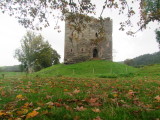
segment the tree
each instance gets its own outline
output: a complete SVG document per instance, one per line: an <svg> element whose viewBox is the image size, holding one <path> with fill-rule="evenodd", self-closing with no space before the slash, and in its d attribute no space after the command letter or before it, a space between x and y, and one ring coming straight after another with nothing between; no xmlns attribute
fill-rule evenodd
<svg viewBox="0 0 160 120"><path fill-rule="evenodd" d="M129 66L132 65L133 61L132 59L126 59L124 62L124 64L129 65Z"/></svg>
<svg viewBox="0 0 160 120"><path fill-rule="evenodd" d="M156 29L155 31L156 35L156 39L159 45L159 50L160 48L160 30Z"/></svg>
<svg viewBox="0 0 160 120"><path fill-rule="evenodd" d="M124 61L124 63L130 66L139 67L141 67L147 65L156 64L160 64L160 52L156 52L152 54L147 54L141 55L132 59L129 59L128 61L128 59Z"/></svg>
<svg viewBox="0 0 160 120"><path fill-rule="evenodd" d="M141 0L141 18L139 22L139 23L141 26L142 24L141 29L143 28L146 28L146 25L151 22L153 21L157 21L160 22L160 0Z"/></svg>
<svg viewBox="0 0 160 120"><path fill-rule="evenodd" d="M3 0L1 1L0 2L0 8L3 13L8 12L10 16L14 15L23 26L27 28L30 28L38 30L42 29L42 27L46 27L49 26L49 20L48 22L49 15L53 16L55 18L62 20L68 19L72 22L75 22L75 14L77 18L78 17L83 17L79 14L84 14L84 16L90 14L95 14L95 4L93 4L92 0L40 0ZM130 18L135 15L136 11L133 8L134 3L137 2L139 3L139 10L138 15L140 12L140 19L137 24L141 28L138 30L141 30L146 27L147 24L153 21L160 21L160 0L109 0L104 0L104 4L102 6L102 10L100 16L99 14L99 19L102 20L103 16L104 9L115 9L119 10L119 14L125 14L126 16L126 10L128 18L125 22L121 22L120 25L121 25L120 30L124 30L125 26L131 26L132 24L131 20ZM79 21L79 24L76 24L75 29L81 30L82 29L77 29L85 23L85 19ZM131 35L135 33L136 32L129 31L128 34ZM64 17L69 13L70 13L68 18ZM61 15L57 14L57 11L60 11ZM39 26L37 26L37 21L39 21ZM131 4L128 3L131 2ZM60 27L55 27L58 28Z"/></svg>
<svg viewBox="0 0 160 120"><path fill-rule="evenodd" d="M21 48L15 50L15 56L22 64L26 70L27 72L31 72L41 70L43 68L45 68L53 65L54 64L58 64L59 62L60 56L51 46L47 41L45 42L43 37L40 35L36 35L35 33L28 31L26 35L25 35L21 41Z"/></svg>

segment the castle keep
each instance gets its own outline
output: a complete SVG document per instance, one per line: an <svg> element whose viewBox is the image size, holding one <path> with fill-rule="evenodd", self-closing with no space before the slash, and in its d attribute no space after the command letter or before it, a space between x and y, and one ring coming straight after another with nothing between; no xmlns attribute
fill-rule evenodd
<svg viewBox="0 0 160 120"><path fill-rule="evenodd" d="M95 18L91 18L91 21L88 23L87 24L85 29L79 33L75 32L72 31L74 30L70 28L70 25L68 21L66 19L65 26L65 40L64 57L64 63L67 64L71 64L88 60L95 58L106 60L111 60L112 62L112 20L109 18L105 18L103 21L103 23L99 21ZM99 40L100 34L99 36L99 31L101 28L103 24L103 37ZM73 36L71 39L71 35ZM96 41L97 39L98 41Z"/></svg>

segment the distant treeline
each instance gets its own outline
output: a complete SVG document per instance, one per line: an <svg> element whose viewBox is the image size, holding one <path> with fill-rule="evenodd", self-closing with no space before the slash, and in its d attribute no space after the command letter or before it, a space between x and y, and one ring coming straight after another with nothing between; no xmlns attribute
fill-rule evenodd
<svg viewBox="0 0 160 120"><path fill-rule="evenodd" d="M136 67L139 67L147 65L156 64L160 64L160 52L156 52L152 54L145 54L132 59L128 59L124 61L125 64Z"/></svg>
<svg viewBox="0 0 160 120"><path fill-rule="evenodd" d="M16 65L12 66L8 66L0 67L0 72L19 72L23 71L23 70L21 65Z"/></svg>

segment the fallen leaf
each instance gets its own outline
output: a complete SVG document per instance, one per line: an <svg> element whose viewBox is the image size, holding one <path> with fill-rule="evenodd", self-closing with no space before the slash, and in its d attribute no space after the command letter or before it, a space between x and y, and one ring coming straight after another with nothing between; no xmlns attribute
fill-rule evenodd
<svg viewBox="0 0 160 120"><path fill-rule="evenodd" d="M64 92L67 92L68 90L69 89L64 89Z"/></svg>
<svg viewBox="0 0 160 120"><path fill-rule="evenodd" d="M41 109L41 107L38 107L33 110L36 111L37 111Z"/></svg>
<svg viewBox="0 0 160 120"><path fill-rule="evenodd" d="M98 115L97 117L92 120L102 120Z"/></svg>
<svg viewBox="0 0 160 120"><path fill-rule="evenodd" d="M92 98L88 100L85 100L90 103L94 103L100 98Z"/></svg>
<svg viewBox="0 0 160 120"><path fill-rule="evenodd" d="M20 94L16 96L16 98L21 99L24 97Z"/></svg>
<svg viewBox="0 0 160 120"><path fill-rule="evenodd" d="M160 96L158 94L155 98L155 101L156 99L159 103L160 101Z"/></svg>
<svg viewBox="0 0 160 120"><path fill-rule="evenodd" d="M95 108L93 109L92 110L92 111L97 113L101 112L100 109L96 108Z"/></svg>
<svg viewBox="0 0 160 120"><path fill-rule="evenodd" d="M49 102L47 103L46 104L51 107L52 106L61 107L63 105L57 102L52 103L54 102Z"/></svg>
<svg viewBox="0 0 160 120"><path fill-rule="evenodd" d="M117 93L113 93L114 98L115 97L118 97L118 94Z"/></svg>
<svg viewBox="0 0 160 120"><path fill-rule="evenodd" d="M129 98L133 98L135 96L135 92L133 90L129 90L128 92L128 96Z"/></svg>
<svg viewBox="0 0 160 120"><path fill-rule="evenodd" d="M21 107L26 108L33 107L33 103L32 102L30 103L26 102L24 105L24 106Z"/></svg>
<svg viewBox="0 0 160 120"><path fill-rule="evenodd" d="M20 94L15 97L20 100L24 100L26 98L22 95Z"/></svg>
<svg viewBox="0 0 160 120"><path fill-rule="evenodd" d="M64 104L64 106L66 109L67 110L72 111L73 109L69 106Z"/></svg>
<svg viewBox="0 0 160 120"><path fill-rule="evenodd" d="M54 105L53 102L49 101L51 102L46 103L47 105L52 106Z"/></svg>
<svg viewBox="0 0 160 120"><path fill-rule="evenodd" d="M98 102L94 103L90 103L91 106L98 107L102 105L103 104L101 104Z"/></svg>
<svg viewBox="0 0 160 120"><path fill-rule="evenodd" d="M46 95L46 99L52 99L53 96Z"/></svg>
<svg viewBox="0 0 160 120"><path fill-rule="evenodd" d="M5 91L1 91L1 96L5 96L6 94L6 92Z"/></svg>
<svg viewBox="0 0 160 120"><path fill-rule="evenodd" d="M28 113L26 117L26 119L35 117L36 116L40 113L36 111L31 111L33 112Z"/></svg>
<svg viewBox="0 0 160 120"><path fill-rule="evenodd" d="M3 111L0 111L0 116L3 116L7 114Z"/></svg>
<svg viewBox="0 0 160 120"><path fill-rule="evenodd" d="M75 94L81 93L80 92L80 90L78 89L76 89L72 92Z"/></svg>
<svg viewBox="0 0 160 120"><path fill-rule="evenodd" d="M63 105L57 102L56 102L52 104L57 107L61 107Z"/></svg>
<svg viewBox="0 0 160 120"><path fill-rule="evenodd" d="M17 111L17 114L20 115L27 114L28 113L28 109L22 109L19 111Z"/></svg>
<svg viewBox="0 0 160 120"><path fill-rule="evenodd" d="M78 106L74 109L78 111L83 111L87 109L82 106L80 107Z"/></svg>

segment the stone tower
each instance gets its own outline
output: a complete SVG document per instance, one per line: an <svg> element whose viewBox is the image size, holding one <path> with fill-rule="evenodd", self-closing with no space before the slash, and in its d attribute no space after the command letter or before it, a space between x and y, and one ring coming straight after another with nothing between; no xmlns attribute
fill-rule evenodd
<svg viewBox="0 0 160 120"><path fill-rule="evenodd" d="M112 21L110 18L106 18L103 20L103 24L99 21L95 18L92 17L90 22L88 23L87 24L85 29L80 33L73 32L68 23L68 21L65 22L65 39L64 58L64 63L67 64L71 64L88 60L95 58L112 61ZM99 37L98 32L102 26L103 25L103 39L102 39L95 43L94 40L95 40ZM72 33L73 39L70 38L70 37Z"/></svg>

